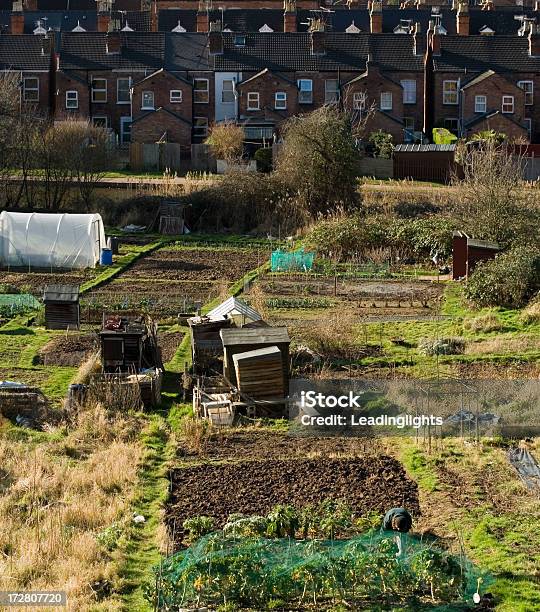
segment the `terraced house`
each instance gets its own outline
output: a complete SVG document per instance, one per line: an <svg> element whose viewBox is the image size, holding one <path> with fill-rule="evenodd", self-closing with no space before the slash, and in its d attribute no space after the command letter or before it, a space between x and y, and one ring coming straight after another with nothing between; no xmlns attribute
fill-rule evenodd
<svg viewBox="0 0 540 612"><path fill-rule="evenodd" d="M36 105L53 120L86 119L113 130L120 143L168 141L180 143L187 157L192 143L202 142L212 123L231 119L243 125L249 142L278 139L281 123L289 117L331 103L340 104L360 119L369 114L368 130L382 129L392 134L395 143L429 141L434 127L443 126L462 136L487 129L501 131L513 139L539 141L540 119L537 102L540 68L540 35L537 31L535 11L476 11L464 5L453 11L402 10L402 14L418 16L396 21L395 12L374 1L369 10L337 10L327 19L313 18L306 23L310 31L297 31L299 10L289 1L277 20L277 10L238 11L233 23L224 11L221 19L212 21L212 11L169 9L178 24L169 31L148 31L148 21L140 19L137 32L127 24L119 28L112 11L96 13L96 32L76 26L68 30L63 23L74 24L74 15L56 27L25 34L31 25L23 11L11 13L12 26L19 24L19 33L0 35L0 69L21 72L21 102ZM84 12L76 12L78 24ZM264 20L258 31L251 31Z"/></svg>

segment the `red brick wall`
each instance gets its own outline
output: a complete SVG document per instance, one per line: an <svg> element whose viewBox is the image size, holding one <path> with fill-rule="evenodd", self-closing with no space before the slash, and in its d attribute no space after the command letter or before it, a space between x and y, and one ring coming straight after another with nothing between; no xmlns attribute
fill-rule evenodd
<svg viewBox="0 0 540 612"><path fill-rule="evenodd" d="M274 110L275 94L279 90L287 93L287 110L279 112L289 115L294 115L299 112L298 95L298 90L294 78L294 74L290 74L290 81L282 78L270 72L268 72L253 80L248 83L239 85L238 89L239 93L238 106L240 116L248 117L256 114L256 112L247 110L247 97L248 92L259 92L259 99L260 109L269 109ZM243 76L249 78L244 72Z"/></svg>
<svg viewBox="0 0 540 612"><path fill-rule="evenodd" d="M134 85L133 102L133 118L135 119L147 112L141 109L142 101L142 92L148 90L154 92L154 105L156 109L162 107L167 109L184 118L191 123L192 119L192 85L166 72L158 72L153 76L139 82ZM170 103L170 90L178 90L182 91L182 103Z"/></svg>
<svg viewBox="0 0 540 612"><path fill-rule="evenodd" d="M132 126L132 142L153 143L159 140L166 131L167 137L168 142L179 143L185 149L190 148L191 144L191 125L163 110L156 112L150 112L135 122Z"/></svg>

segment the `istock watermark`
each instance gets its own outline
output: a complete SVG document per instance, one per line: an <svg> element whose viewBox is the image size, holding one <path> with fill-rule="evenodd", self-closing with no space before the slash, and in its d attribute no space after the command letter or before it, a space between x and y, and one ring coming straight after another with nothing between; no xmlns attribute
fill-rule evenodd
<svg viewBox="0 0 540 612"><path fill-rule="evenodd" d="M461 437L466 438L494 437L513 438L540 435L540 380L487 381L450 379L426 380L296 380L291 381L289 412L289 418L292 423L290 430L292 435L397 436Z"/></svg>

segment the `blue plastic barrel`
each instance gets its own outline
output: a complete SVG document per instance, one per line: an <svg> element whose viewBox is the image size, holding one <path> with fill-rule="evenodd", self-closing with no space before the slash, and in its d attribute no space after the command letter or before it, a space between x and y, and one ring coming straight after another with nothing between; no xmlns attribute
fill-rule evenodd
<svg viewBox="0 0 540 612"><path fill-rule="evenodd" d="M101 251L100 264L103 265L110 265L114 262L113 261L112 249L108 248L103 248Z"/></svg>

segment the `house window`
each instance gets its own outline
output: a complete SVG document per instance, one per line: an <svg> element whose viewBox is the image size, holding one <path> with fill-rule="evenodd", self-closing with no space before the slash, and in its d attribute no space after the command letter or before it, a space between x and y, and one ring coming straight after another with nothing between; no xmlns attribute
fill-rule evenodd
<svg viewBox="0 0 540 612"><path fill-rule="evenodd" d="M204 117L194 117L193 124L193 136L197 138L206 138L208 133L208 118Z"/></svg>
<svg viewBox="0 0 540 612"><path fill-rule="evenodd" d="M444 121L444 127L451 132L455 134L457 134L458 130L458 119L456 118L445 118Z"/></svg>
<svg viewBox="0 0 540 612"><path fill-rule="evenodd" d="M222 86L222 103L234 103L235 99L234 92L234 80L224 80Z"/></svg>
<svg viewBox="0 0 540 612"><path fill-rule="evenodd" d="M26 77L23 81L23 100L26 102L39 102L39 79L36 77Z"/></svg>
<svg viewBox="0 0 540 612"><path fill-rule="evenodd" d="M416 80L402 80L401 85L403 89L403 104L416 104Z"/></svg>
<svg viewBox="0 0 540 612"><path fill-rule="evenodd" d="M197 78L194 81L194 103L203 103L207 104L209 101L209 79Z"/></svg>
<svg viewBox="0 0 540 612"><path fill-rule="evenodd" d="M277 110L285 110L287 107L287 93L285 92L276 92L275 95L275 99L274 108Z"/></svg>
<svg viewBox="0 0 540 612"><path fill-rule="evenodd" d="M248 92L247 97L247 110L259 110L260 107L259 102L259 92Z"/></svg>
<svg viewBox="0 0 540 612"><path fill-rule="evenodd" d="M244 35L235 35L234 40L234 45L238 47L244 47L246 44L246 36Z"/></svg>
<svg viewBox="0 0 540 612"><path fill-rule="evenodd" d="M458 81L454 80L444 80L443 83L443 104L452 105L458 105Z"/></svg>
<svg viewBox="0 0 540 612"><path fill-rule="evenodd" d="M380 110L392 110L393 105L392 94L391 92L382 92L380 95Z"/></svg>
<svg viewBox="0 0 540 612"><path fill-rule="evenodd" d="M142 94L142 104L141 109L144 110L154 110L154 92L152 91L143 91Z"/></svg>
<svg viewBox="0 0 540 612"><path fill-rule="evenodd" d="M247 140L267 140L272 139L274 131L273 126L246 126L244 129L244 135Z"/></svg>
<svg viewBox="0 0 540 612"><path fill-rule="evenodd" d="M92 125L96 127L107 128L108 126L108 118L105 116L93 116L92 119Z"/></svg>
<svg viewBox="0 0 540 612"><path fill-rule="evenodd" d="M527 128L528 137L529 141L532 139L532 119L530 118L526 118L523 120L525 125Z"/></svg>
<svg viewBox="0 0 540 612"><path fill-rule="evenodd" d="M340 96L339 93L339 84L338 80L334 79L325 80L325 104L329 104L334 103L338 101Z"/></svg>
<svg viewBox="0 0 540 612"><path fill-rule="evenodd" d="M525 92L525 105L533 105L533 81L527 81L518 81L517 85Z"/></svg>
<svg viewBox="0 0 540 612"><path fill-rule="evenodd" d="M170 90L170 103L182 103L183 95L181 90Z"/></svg>
<svg viewBox="0 0 540 612"><path fill-rule="evenodd" d="M91 98L93 103L105 103L107 100L107 80L102 78L96 78L92 79L91 88Z"/></svg>
<svg viewBox="0 0 540 612"><path fill-rule="evenodd" d="M476 95L475 98L475 113L486 113L487 111L487 96L483 95Z"/></svg>
<svg viewBox="0 0 540 612"><path fill-rule="evenodd" d="M131 94L130 90L131 86L131 78L117 78L117 104L129 104L131 101Z"/></svg>
<svg viewBox="0 0 540 612"><path fill-rule="evenodd" d="M514 112L514 96L504 95L502 97L502 113L507 114L513 114Z"/></svg>
<svg viewBox="0 0 540 612"><path fill-rule="evenodd" d="M353 95L353 109L355 110L364 111L366 106L366 102L367 96L366 92L354 92Z"/></svg>
<svg viewBox="0 0 540 612"><path fill-rule="evenodd" d="M404 127L404 142L414 142L415 138L414 130L415 126L415 121L413 117L403 117Z"/></svg>
<svg viewBox="0 0 540 612"><path fill-rule="evenodd" d="M313 101L313 87L311 79L298 79L299 97L299 104L311 104Z"/></svg>
<svg viewBox="0 0 540 612"><path fill-rule="evenodd" d="M74 90L70 90L72 91L66 91L65 98L65 103L66 109L78 109L78 91Z"/></svg>

